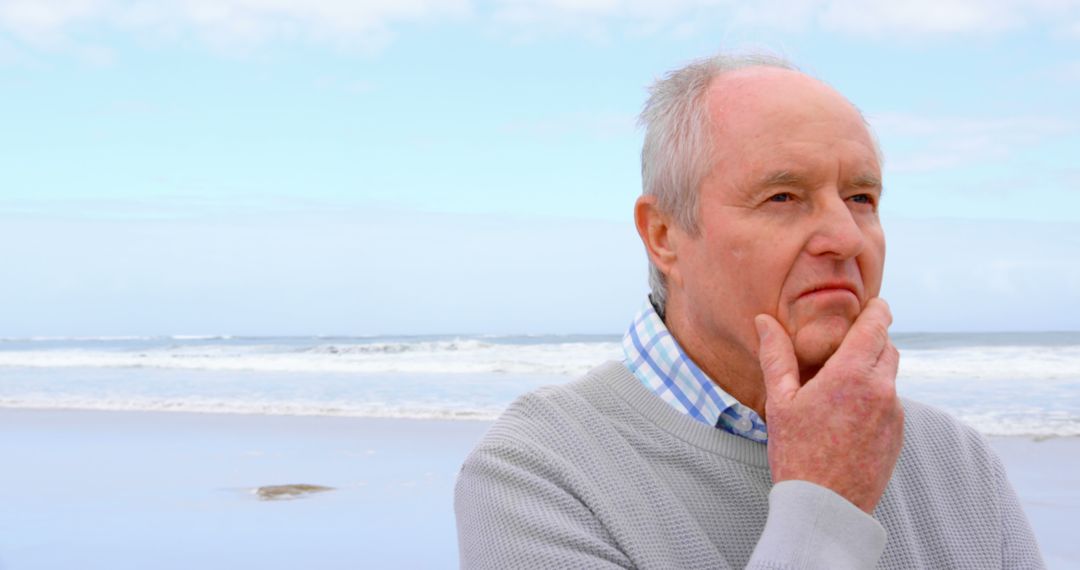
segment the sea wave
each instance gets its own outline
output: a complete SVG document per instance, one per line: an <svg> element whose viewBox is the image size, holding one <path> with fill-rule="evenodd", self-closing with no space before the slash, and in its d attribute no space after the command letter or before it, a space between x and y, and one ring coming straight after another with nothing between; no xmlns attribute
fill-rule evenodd
<svg viewBox="0 0 1080 570"><path fill-rule="evenodd" d="M341 354L345 355L354 354L366 355L371 354L431 353L436 354L450 352L493 350L506 345L499 345L472 339L461 339L463 340L407 342L377 342L358 344L338 344L318 345L302 350L307 353L324 354Z"/></svg>
<svg viewBox="0 0 1080 570"><path fill-rule="evenodd" d="M0 342L11 343L36 343L59 342L104 342L133 341L150 340L162 337L142 336L32 336L30 337L0 337Z"/></svg>
<svg viewBox="0 0 1080 570"><path fill-rule="evenodd" d="M400 343L330 344L299 348L287 346L248 345L181 345L135 351L72 349L0 351L0 367L53 368L129 368L314 373L425 373L458 374L495 373L561 375L576 376L605 361L621 357L621 347L614 342L502 345L473 340Z"/></svg>
<svg viewBox="0 0 1080 570"><path fill-rule="evenodd" d="M503 406L454 406L425 403L389 405L378 403L303 401L263 401L219 400L195 397L177 398L124 398L62 397L0 398L0 408L64 410L175 412L258 415L338 416L352 417L492 421L502 413ZM1049 411L1020 413L965 409L949 409L944 409L986 436L1067 437L1080 437L1080 417L1070 413Z"/></svg>
<svg viewBox="0 0 1080 570"><path fill-rule="evenodd" d="M65 348L42 350L0 350L0 367L55 368L128 368L310 373L333 373L536 374L579 376L600 362L622 358L621 346L616 342L578 342L523 344L502 344L473 339L408 342L326 343L304 346L256 344L226 344L165 343L161 346L126 349ZM1011 381L1080 378L1080 346L989 346L927 350L913 349L901 350L900 381L932 381L958 379Z"/></svg>
<svg viewBox="0 0 1080 570"><path fill-rule="evenodd" d="M577 377L603 361L623 359L617 336L602 340L562 337L361 338L311 337L188 339L170 337L147 341L96 341L0 345L0 407L121 410L459 419L493 419L517 396L545 383L561 382ZM957 344L924 348L902 348L898 388L902 395L944 408L987 435L1080 436L1080 345L1063 343L998 345Z"/></svg>
<svg viewBox="0 0 1080 570"><path fill-rule="evenodd" d="M71 343L76 342L99 343L107 343L137 341L157 341L162 340L195 341L230 340L238 337L230 335L191 335L180 334L176 335L140 336L121 335L117 336L42 336L20 337L0 337L0 343Z"/></svg>
<svg viewBox="0 0 1080 570"><path fill-rule="evenodd" d="M925 350L901 350L900 377L937 380L949 378L961 378L997 380L1080 378L1080 346L988 346Z"/></svg>
<svg viewBox="0 0 1080 570"><path fill-rule="evenodd" d="M1063 412L1046 412L1022 414L967 410L947 410L960 420L984 435L991 436L1061 437L1080 437L1080 417Z"/></svg>
<svg viewBox="0 0 1080 570"><path fill-rule="evenodd" d="M334 416L384 418L493 421L502 413L502 408L464 407L451 407L421 404L413 405L392 405L353 403L299 402L267 402L205 399L201 398L174 398L164 399L146 398L120 399L112 398L32 397L28 398L0 398L0 408L56 410L175 412L262 415Z"/></svg>

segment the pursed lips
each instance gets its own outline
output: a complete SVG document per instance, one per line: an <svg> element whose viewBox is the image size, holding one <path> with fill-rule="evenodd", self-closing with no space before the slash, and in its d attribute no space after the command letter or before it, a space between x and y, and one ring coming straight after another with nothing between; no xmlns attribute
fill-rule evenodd
<svg viewBox="0 0 1080 570"><path fill-rule="evenodd" d="M852 283L844 281L839 281L835 282L828 282L815 285L807 289L800 294L798 298L802 298L817 293L836 291L846 291L852 293L856 298L860 298L857 289Z"/></svg>

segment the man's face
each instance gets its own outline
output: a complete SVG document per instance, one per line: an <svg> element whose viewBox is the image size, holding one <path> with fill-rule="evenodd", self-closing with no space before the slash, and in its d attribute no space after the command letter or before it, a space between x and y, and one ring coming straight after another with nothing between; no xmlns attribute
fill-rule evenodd
<svg viewBox="0 0 1080 570"><path fill-rule="evenodd" d="M685 305L686 315L699 338L755 355L758 342L752 318L761 312L774 316L790 333L800 365L804 370L817 368L831 356L868 300L879 293L886 245L876 209L881 196L880 167L874 144L858 112L832 89L806 76L785 70L753 68L718 79L709 92L710 113L714 125L715 167L700 188L698 236L682 236L672 280Z"/></svg>

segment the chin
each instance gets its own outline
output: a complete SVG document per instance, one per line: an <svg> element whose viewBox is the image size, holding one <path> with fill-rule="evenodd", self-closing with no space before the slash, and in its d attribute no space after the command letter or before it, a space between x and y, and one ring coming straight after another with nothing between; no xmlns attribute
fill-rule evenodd
<svg viewBox="0 0 1080 570"><path fill-rule="evenodd" d="M835 352L839 348L852 324L847 319L839 318L835 318L811 324L798 330L793 337L793 342L795 354L801 369L820 368Z"/></svg>

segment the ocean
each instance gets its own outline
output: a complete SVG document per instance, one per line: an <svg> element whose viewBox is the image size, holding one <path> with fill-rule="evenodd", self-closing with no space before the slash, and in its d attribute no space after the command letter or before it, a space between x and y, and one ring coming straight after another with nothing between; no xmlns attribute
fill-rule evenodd
<svg viewBox="0 0 1080 570"><path fill-rule="evenodd" d="M315 337L264 337L196 336L0 339L0 408L130 410L491 420L517 396L542 385L569 381L601 362L622 357L619 335L476 336ZM1080 333L1067 333L893 334L893 340L902 353L898 387L901 395L943 408L986 435L1080 436Z"/></svg>

